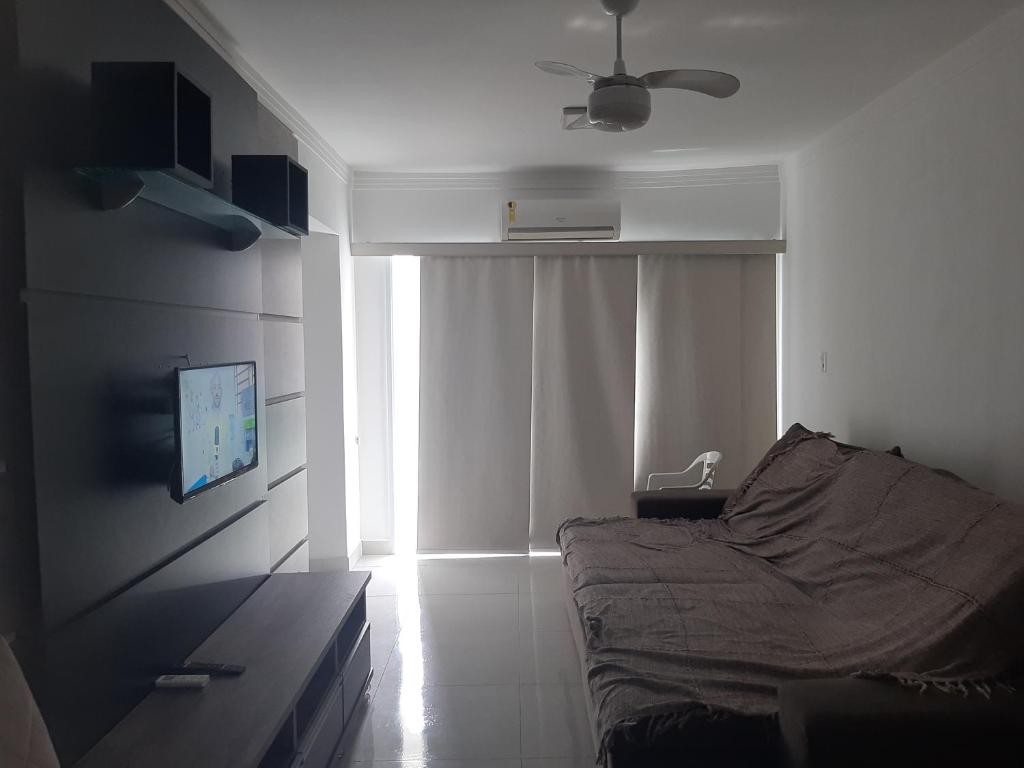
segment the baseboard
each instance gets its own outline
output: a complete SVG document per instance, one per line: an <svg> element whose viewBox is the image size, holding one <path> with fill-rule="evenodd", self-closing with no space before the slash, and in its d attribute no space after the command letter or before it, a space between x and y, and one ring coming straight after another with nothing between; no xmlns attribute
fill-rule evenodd
<svg viewBox="0 0 1024 768"><path fill-rule="evenodd" d="M378 556L394 554L394 543L390 540L365 540L361 542L361 554L368 556Z"/></svg>
<svg viewBox="0 0 1024 768"><path fill-rule="evenodd" d="M353 549L348 556L348 560L350 568L359 562L363 554L363 545L361 541L358 541Z"/></svg>

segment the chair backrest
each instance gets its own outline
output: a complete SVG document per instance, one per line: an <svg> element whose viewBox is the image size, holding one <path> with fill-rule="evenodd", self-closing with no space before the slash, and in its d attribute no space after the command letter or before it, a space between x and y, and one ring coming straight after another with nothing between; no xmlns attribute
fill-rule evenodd
<svg viewBox="0 0 1024 768"><path fill-rule="evenodd" d="M716 469L722 458L722 453L717 451L708 451L697 456L689 466L680 472L662 473L653 473L648 476L647 490L659 490L669 488L682 488L706 490L712 488ZM700 465L701 469L701 476L698 482L690 484L681 484L686 474Z"/></svg>
<svg viewBox="0 0 1024 768"><path fill-rule="evenodd" d="M694 463L695 464L699 462L703 464L702 475L701 480L698 486L699 489L711 489L713 485L716 469L722 458L722 453L718 451L709 451L698 456Z"/></svg>

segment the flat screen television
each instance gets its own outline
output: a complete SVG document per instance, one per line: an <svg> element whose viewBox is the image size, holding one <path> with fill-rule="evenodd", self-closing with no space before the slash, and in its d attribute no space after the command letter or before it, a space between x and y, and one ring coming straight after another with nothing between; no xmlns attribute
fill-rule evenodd
<svg viewBox="0 0 1024 768"><path fill-rule="evenodd" d="M176 441L178 466L172 494L178 501L183 502L245 473L258 466L258 441L255 361L179 368L176 372Z"/></svg>

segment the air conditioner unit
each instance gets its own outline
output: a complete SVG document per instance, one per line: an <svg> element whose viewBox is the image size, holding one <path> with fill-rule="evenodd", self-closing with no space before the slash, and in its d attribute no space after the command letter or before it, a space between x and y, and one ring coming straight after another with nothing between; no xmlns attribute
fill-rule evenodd
<svg viewBox="0 0 1024 768"><path fill-rule="evenodd" d="M555 200L524 199L504 201L502 208L502 239L508 241L535 240L613 240L618 238L620 226L620 201L607 199L561 199Z"/></svg>

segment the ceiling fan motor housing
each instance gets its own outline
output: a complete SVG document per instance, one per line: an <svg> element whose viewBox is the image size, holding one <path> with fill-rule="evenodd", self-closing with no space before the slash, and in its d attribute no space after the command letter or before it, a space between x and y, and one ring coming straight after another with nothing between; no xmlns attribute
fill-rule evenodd
<svg viewBox="0 0 1024 768"><path fill-rule="evenodd" d="M629 14L637 7L639 0L601 0L601 3L606 13L613 16L623 16Z"/></svg>
<svg viewBox="0 0 1024 768"><path fill-rule="evenodd" d="M600 128L605 125L614 127L609 130L628 131L643 127L648 121L651 114L651 101L649 92L637 79L626 76L618 76L613 78L606 78L598 81L588 100L588 119Z"/></svg>

